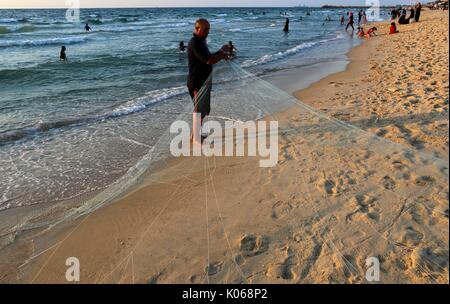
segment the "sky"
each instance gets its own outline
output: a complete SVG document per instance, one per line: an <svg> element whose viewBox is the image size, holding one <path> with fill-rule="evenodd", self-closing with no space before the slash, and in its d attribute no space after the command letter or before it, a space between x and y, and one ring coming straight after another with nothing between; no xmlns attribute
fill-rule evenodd
<svg viewBox="0 0 450 304"><path fill-rule="evenodd" d="M380 5L390 5L415 3L415 0L230 0L225 1L221 0L0 0L0 8L61 8L72 7L71 3L80 3L80 8L85 8L92 7L96 8L107 7L226 7L268 7L272 6L281 7L285 7L302 5L311 6L320 6L325 4L342 5L365 5L366 3L372 3L376 1L380 1Z"/></svg>

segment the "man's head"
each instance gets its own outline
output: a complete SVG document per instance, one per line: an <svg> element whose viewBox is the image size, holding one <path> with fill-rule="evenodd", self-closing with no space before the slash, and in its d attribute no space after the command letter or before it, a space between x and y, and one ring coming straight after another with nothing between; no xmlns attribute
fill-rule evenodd
<svg viewBox="0 0 450 304"><path fill-rule="evenodd" d="M195 27L194 32L198 37L206 39L209 33L210 27L210 23L205 19L198 19L195 23Z"/></svg>

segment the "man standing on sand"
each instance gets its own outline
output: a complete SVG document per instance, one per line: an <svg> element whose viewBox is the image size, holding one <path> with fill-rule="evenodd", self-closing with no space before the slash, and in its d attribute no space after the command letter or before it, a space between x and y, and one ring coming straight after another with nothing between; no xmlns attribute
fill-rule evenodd
<svg viewBox="0 0 450 304"><path fill-rule="evenodd" d="M213 65L224 59L226 60L230 59L230 52L228 44L224 45L220 50L215 53L211 54L206 43L206 38L208 37L210 29L210 23L205 19L198 19L195 23L195 28L191 39L188 45L188 57L189 73L187 83L190 95L194 102L193 121L193 132L192 136L194 144L201 144L201 127L203 123L203 119L210 113L210 98L212 83L211 74L213 69Z"/></svg>

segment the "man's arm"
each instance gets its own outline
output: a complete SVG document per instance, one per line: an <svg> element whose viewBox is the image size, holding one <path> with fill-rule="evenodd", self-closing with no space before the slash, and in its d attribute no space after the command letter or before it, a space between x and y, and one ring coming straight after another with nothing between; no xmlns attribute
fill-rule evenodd
<svg viewBox="0 0 450 304"><path fill-rule="evenodd" d="M226 53L222 51L218 51L210 56L206 63L209 65L213 65L224 59L228 60L227 59L230 57Z"/></svg>
<svg viewBox="0 0 450 304"><path fill-rule="evenodd" d="M202 45L197 45L192 47L192 50L196 57L202 61L203 62L209 65L213 65L224 59L228 59L229 57L227 53L226 53L228 49L228 46L223 46L218 52L211 54L206 46Z"/></svg>

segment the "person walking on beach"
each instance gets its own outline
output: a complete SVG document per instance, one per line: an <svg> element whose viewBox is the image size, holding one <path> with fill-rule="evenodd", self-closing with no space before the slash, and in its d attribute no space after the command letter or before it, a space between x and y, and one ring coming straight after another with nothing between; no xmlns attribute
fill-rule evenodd
<svg viewBox="0 0 450 304"><path fill-rule="evenodd" d="M350 26L351 26L353 31L354 31L354 28L353 23L354 25L354 20L353 13L351 12L349 12L349 19L345 30L347 31L349 27Z"/></svg>
<svg viewBox="0 0 450 304"><path fill-rule="evenodd" d="M419 1L416 5L416 12L414 18L415 18L415 22L419 22L421 11L422 7L420 2Z"/></svg>
<svg viewBox="0 0 450 304"><path fill-rule="evenodd" d="M192 136L194 144L201 144L201 127L203 123L203 119L210 113L210 97L212 85L211 75L213 68L212 66L222 60L230 60L230 52L228 44L224 45L220 50L212 54L210 52L207 45L206 40L209 34L210 28L210 23L204 18L196 20L193 35L188 45L188 62L189 72L187 81L187 85L189 92L194 104L193 117L193 132ZM198 114L202 115L200 120Z"/></svg>
<svg viewBox="0 0 450 304"><path fill-rule="evenodd" d="M286 19L283 31L286 32L290 31L289 30L289 18L286 18Z"/></svg>
<svg viewBox="0 0 450 304"><path fill-rule="evenodd" d="M362 18L362 10L359 10L358 13L358 26L360 26Z"/></svg>

